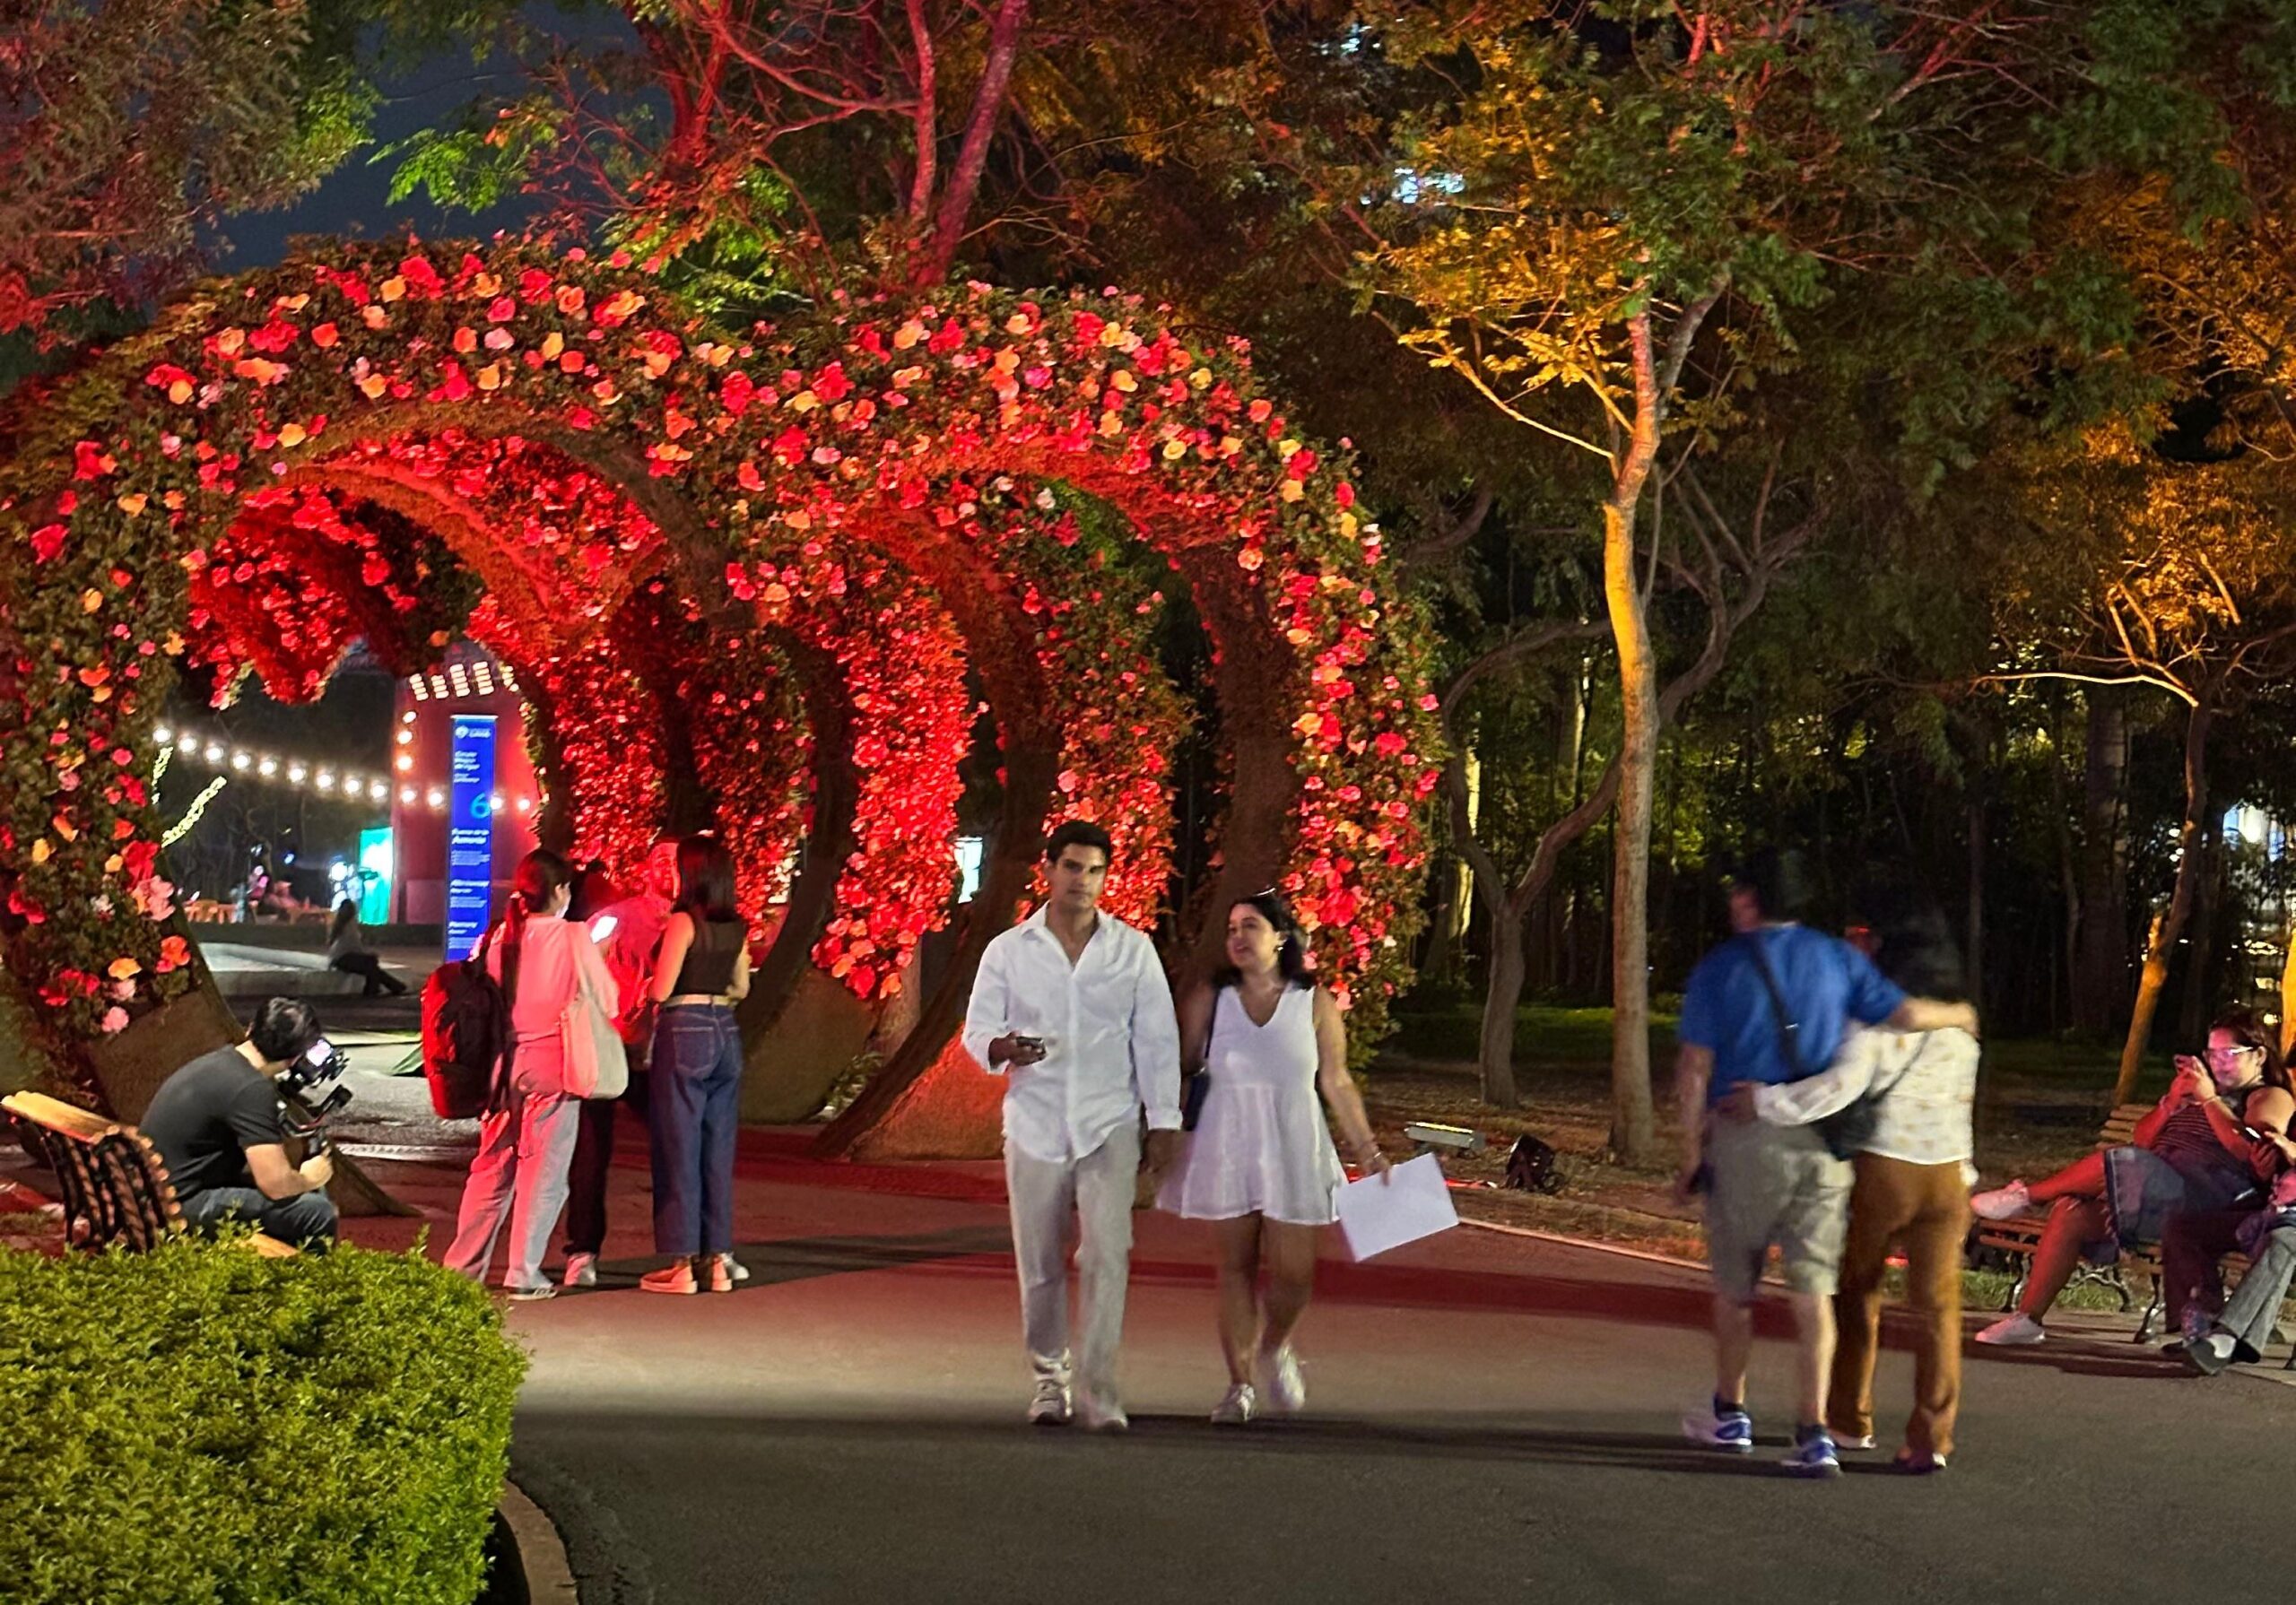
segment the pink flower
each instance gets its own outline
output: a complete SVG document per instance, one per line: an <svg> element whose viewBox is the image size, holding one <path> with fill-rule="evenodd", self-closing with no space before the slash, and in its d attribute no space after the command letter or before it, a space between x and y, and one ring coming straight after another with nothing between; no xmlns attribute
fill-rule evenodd
<svg viewBox="0 0 2296 1605"><path fill-rule="evenodd" d="M129 1017L124 1008L115 1005L107 1010L100 1021L100 1028L106 1035L116 1034L123 1029L129 1024Z"/></svg>

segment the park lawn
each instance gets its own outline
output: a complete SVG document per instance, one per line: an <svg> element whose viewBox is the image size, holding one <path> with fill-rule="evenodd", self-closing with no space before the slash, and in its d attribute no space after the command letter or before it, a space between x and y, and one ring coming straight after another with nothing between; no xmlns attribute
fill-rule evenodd
<svg viewBox="0 0 2296 1605"><path fill-rule="evenodd" d="M1471 1001L1398 1011L1397 1027L1365 1076L1365 1097L1375 1126L1391 1152L1409 1152L1401 1127L1414 1120L1467 1126L1483 1133L1489 1143L1483 1154L1445 1158L1453 1179L1477 1185L1458 1194L1463 1214L1498 1224L1593 1239L1682 1259L1703 1259L1703 1234L1695 1210L1675 1203L1670 1191L1679 1140L1671 1091L1674 1014L1654 1009L1650 1049L1659 1136L1655 1164L1621 1165L1608 1153L1610 1018L1608 1010L1534 1005L1519 1010L1515 1037L1519 1106L1506 1112L1482 1103L1474 1064L1480 1011ZM1979 1090L1978 1163L1987 1182L2043 1175L2090 1150L2109 1105L2116 1058L2110 1050L2050 1038L1987 1042ZM1508 1150L1526 1132L1555 1148L1564 1186L1552 1197L1501 1188ZM1998 1302L2001 1279L1971 1271L1973 1307ZM2166 1058L2146 1064L2138 1096L2152 1097L2168 1083ZM2111 1307L2115 1299L2102 1289L2077 1288L2066 1297L2068 1305Z"/></svg>

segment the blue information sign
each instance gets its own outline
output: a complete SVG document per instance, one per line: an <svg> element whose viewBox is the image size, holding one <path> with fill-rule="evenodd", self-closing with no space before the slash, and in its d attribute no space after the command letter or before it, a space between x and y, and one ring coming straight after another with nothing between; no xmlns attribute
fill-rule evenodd
<svg viewBox="0 0 2296 1605"><path fill-rule="evenodd" d="M464 716L453 718L448 842L446 952L450 959L466 956L487 928L490 916L493 845L492 800L496 774L496 716Z"/></svg>

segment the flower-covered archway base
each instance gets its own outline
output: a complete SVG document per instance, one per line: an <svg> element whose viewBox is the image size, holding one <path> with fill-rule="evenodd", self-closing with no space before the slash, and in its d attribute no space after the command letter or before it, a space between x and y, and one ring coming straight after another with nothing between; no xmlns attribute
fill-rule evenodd
<svg viewBox="0 0 2296 1605"><path fill-rule="evenodd" d="M853 303L742 336L712 328L628 265L511 244L483 251L343 247L213 287L21 408L0 479L0 716L8 716L0 818L0 936L42 1041L66 1068L195 984L196 964L172 907L150 798L151 734L179 666L252 664L283 695L313 695L354 628L398 667L416 668L459 631L489 632L546 692L545 778L565 829L615 855L697 809L741 848L749 901L788 908L759 970L790 981L810 963L873 1004L902 993L920 939L950 918L960 778L980 689L1000 746L1002 796L981 893L908 1038L824 1141L833 1151L977 1150L993 1132L993 1085L946 1054L980 948L1024 905L1047 820L1081 812L1107 820L1123 848L1127 916L1152 922L1170 890L1169 757L1192 713L1158 669L1150 628L1170 587L1182 585L1210 636L1232 787L1210 907L1275 881L1315 933L1319 965L1373 1039L1403 970L1437 754L1417 618L1386 588L1376 528L1360 521L1344 462L1292 438L1237 342L1189 344L1136 301L1113 296L1028 299L971 285L907 306ZM1176 965L1198 951L1197 932L1167 926Z"/></svg>

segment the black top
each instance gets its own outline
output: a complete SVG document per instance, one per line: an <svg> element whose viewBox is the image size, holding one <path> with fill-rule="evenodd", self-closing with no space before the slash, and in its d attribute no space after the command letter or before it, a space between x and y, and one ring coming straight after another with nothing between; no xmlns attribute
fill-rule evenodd
<svg viewBox="0 0 2296 1605"><path fill-rule="evenodd" d="M685 955L671 995L695 994L724 994L733 986L736 960L746 937L745 924L740 920L714 921L696 918L693 940Z"/></svg>
<svg viewBox="0 0 2296 1605"><path fill-rule="evenodd" d="M153 1097L141 1128L161 1154L179 1199L212 1189L253 1185L244 1154L247 1148L284 1142L279 1097L272 1078L252 1065L236 1048L226 1047L201 1055L170 1075Z"/></svg>

